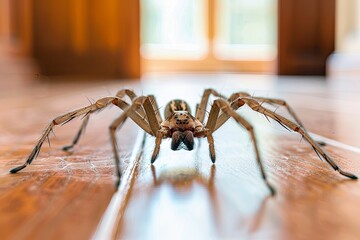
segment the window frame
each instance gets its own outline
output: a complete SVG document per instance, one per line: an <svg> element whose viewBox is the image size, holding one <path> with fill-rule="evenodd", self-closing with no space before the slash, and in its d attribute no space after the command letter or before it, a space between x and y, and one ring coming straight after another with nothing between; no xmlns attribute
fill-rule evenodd
<svg viewBox="0 0 360 240"><path fill-rule="evenodd" d="M242 56L241 58L231 59L223 59L217 55L215 49L216 23L215 23L217 15L216 6L218 0L207 0L205 8L207 9L204 22L205 26L207 29L208 50L206 54L203 58L191 59L152 58L141 54L141 64L142 72L167 71L180 72L184 71L203 72L216 72L220 71L237 72L271 73L275 73L276 69L277 58L275 52L274 57L269 57L265 58L261 57Z"/></svg>

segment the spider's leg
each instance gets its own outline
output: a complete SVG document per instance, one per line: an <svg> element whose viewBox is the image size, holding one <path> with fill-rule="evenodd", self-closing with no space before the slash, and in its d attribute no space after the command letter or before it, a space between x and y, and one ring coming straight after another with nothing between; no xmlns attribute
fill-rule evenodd
<svg viewBox="0 0 360 240"><path fill-rule="evenodd" d="M209 102L209 99L210 95L221 98L226 99L226 97L218 92L214 89L210 88L204 90L203 96L201 98L200 104L196 104L195 117L197 119L202 123L204 123L205 115L207 106ZM204 132L209 143L210 153L210 155L212 162L215 162L215 157L214 138L212 137L212 133L208 132ZM217 118L217 115L214 119L215 122ZM228 119L230 118L228 116L224 122ZM201 144L201 141L199 141L199 144ZM210 117L209 115L208 122Z"/></svg>
<svg viewBox="0 0 360 240"><path fill-rule="evenodd" d="M152 134L150 135L156 136L158 131L160 128L160 123L158 122L158 118L152 103L149 97L138 97L135 101L134 99L134 104L137 102L141 103L145 111L147 120L152 132Z"/></svg>
<svg viewBox="0 0 360 240"><path fill-rule="evenodd" d="M118 91L115 97L124 98L126 94L130 99L133 102L137 97L137 96L134 91L133 91L129 89L123 89L119 91ZM157 118L159 124L161 124L162 120L161 116L158 110L159 110L158 105L153 95L148 95L148 97L150 100L150 101L152 104L156 114L156 118ZM141 108L140 107L137 111L145 120L145 113L143 109Z"/></svg>
<svg viewBox="0 0 360 240"><path fill-rule="evenodd" d="M51 122L47 127L30 154L25 162L21 165L10 170L11 173L15 173L23 169L33 161L38 155L44 142L48 137L50 133L56 125L65 124L77 117L81 116L85 116L90 113L106 107L112 104L117 104L118 100L116 97L106 97L98 100L93 104L87 106L67 113L54 118Z"/></svg>
<svg viewBox="0 0 360 240"><path fill-rule="evenodd" d="M281 106L284 106L287 110L289 114L293 117L295 121L299 126L304 127L304 126L298 117L295 112L291 107L285 100L272 98L258 97L251 97L261 103L266 103L273 104Z"/></svg>
<svg viewBox="0 0 360 240"><path fill-rule="evenodd" d="M200 104L198 102L196 105L195 112L195 116L198 116L198 113Z"/></svg>
<svg viewBox="0 0 360 240"><path fill-rule="evenodd" d="M124 112L121 116L114 120L112 124L111 124L109 128L112 146L113 150L115 165L115 169L117 178L116 183L116 187L119 185L121 176L121 172L120 161L119 157L118 152L119 151L116 137L116 130L120 127L121 127L127 118L127 116Z"/></svg>
<svg viewBox="0 0 360 240"><path fill-rule="evenodd" d="M160 148L161 143L163 136L163 132L159 131L158 130L156 137L155 143L155 147L151 158L151 163L152 165L155 161L158 155Z"/></svg>
<svg viewBox="0 0 360 240"><path fill-rule="evenodd" d="M273 119L283 126L296 132L302 135L311 145L316 153L324 159L334 170L339 172L340 174L352 179L357 179L357 176L351 173L343 171L325 151L321 147L316 141L314 141L304 128L299 125L280 115L262 106L255 100L251 98L240 98L236 100L234 100L242 103L246 103L250 108L269 117Z"/></svg>
<svg viewBox="0 0 360 240"><path fill-rule="evenodd" d="M127 89L123 89L119 90L116 94L116 97L120 98L124 98L126 94L130 99L132 102L137 96L133 90Z"/></svg>
<svg viewBox="0 0 360 240"><path fill-rule="evenodd" d="M143 105L148 121L153 133L153 136L156 136L155 145L155 146L151 159L151 163L154 163L158 155L160 148L161 142L163 138L164 134L161 130L161 125L162 119L158 110L158 106L155 99L152 95L151 95L144 100Z"/></svg>
<svg viewBox="0 0 360 240"><path fill-rule="evenodd" d="M154 111L155 111L156 117L159 124L161 124L163 121L159 111L159 108L155 98L153 95L148 95L149 98L151 103L152 103Z"/></svg>
<svg viewBox="0 0 360 240"><path fill-rule="evenodd" d="M65 151L67 151L71 149L79 142L80 138L84 133L90 117L90 113L91 114L95 112L91 112L87 113L75 137L70 145L67 145L62 148ZM120 99L124 99L125 95L126 97L127 95L132 102L135 97L136 99L136 95L132 90L128 89L123 89L117 92L116 97ZM130 105L126 103L125 100L123 100L121 101L125 103L118 106L123 109L123 110L129 106ZM139 109L143 116L144 114L144 113L142 109Z"/></svg>
<svg viewBox="0 0 360 240"><path fill-rule="evenodd" d="M134 120L137 124L149 134L153 136L156 136L156 144L154 152L152 157L151 162L154 162L159 151L162 135L158 133L160 132L160 127L160 123L159 123L157 114L154 108L154 102L151 102L151 96L149 97L142 96L140 97L135 98L133 103L125 112L128 116ZM135 121L134 116L139 116L139 114L135 114L135 115L132 113L139 113L137 112L141 107L145 110L145 115L143 119L139 119Z"/></svg>
<svg viewBox="0 0 360 240"><path fill-rule="evenodd" d="M208 121L206 125L205 129L207 129L212 133L216 127L216 123L218 119L218 116L221 110L223 114L225 114L235 119L237 123L244 127L249 133L251 137L253 144L256 156L257 162L260 168L261 174L272 195L276 194L275 193L275 189L272 186L268 181L266 175L261 159L256 139L254 131L252 126L248 121L238 114L235 111L229 103L225 100L221 99L216 99L218 100L215 100L210 111L210 113Z"/></svg>
<svg viewBox="0 0 360 240"><path fill-rule="evenodd" d="M227 98L216 91L217 90L211 89L205 89L200 103L197 106L195 117L196 118L202 123L204 123L204 121L207 105L209 101L209 98L211 94L217 97L226 99Z"/></svg>
<svg viewBox="0 0 360 240"><path fill-rule="evenodd" d="M116 168L116 174L118 178L117 185L121 176L120 161L118 154L118 146L116 138L116 130L121 127L125 120L129 117L140 127L146 132L154 137L157 134L160 127L159 123L157 122L156 115L155 111L149 97L140 96L142 97L136 97L133 101L132 105L125 109L121 116L114 120L114 121L110 126L110 133L114 155ZM139 110L141 108L146 114L144 119Z"/></svg>
<svg viewBox="0 0 360 240"><path fill-rule="evenodd" d="M161 142L164 136L164 134L162 131L158 130L156 134L155 145L155 147L153 153L151 157L151 163L154 163L156 159L159 154ZM157 122L158 120L159 126L158 126L160 129L160 126L163 121L160 114L158 105L154 96L152 95L148 95L149 99L152 104L152 108L154 111L156 116Z"/></svg>
<svg viewBox="0 0 360 240"><path fill-rule="evenodd" d="M141 102L142 105L145 111L146 117L146 118L151 129L152 133L151 135L156 136L155 145L155 146L151 159L151 163L154 163L158 155L160 149L160 145L164 134L160 129L160 124L162 123L162 119L160 114L158 110L158 105L154 96L152 95L147 96L149 97L142 97L137 99L139 100L135 100Z"/></svg>
<svg viewBox="0 0 360 240"><path fill-rule="evenodd" d="M216 91L217 90L211 89L206 89L203 94L201 102L197 105L196 110L196 118L200 120L200 122L204 123L205 114L210 95L213 95L222 99L226 99L226 97ZM231 117L226 114L222 113L218 117L214 131L221 127L221 126ZM249 94L245 92L238 92L233 94L226 100L230 103L231 103L236 99L241 96L242 97L246 96L250 97L250 94ZM236 103L235 103L230 106L235 110L239 107Z"/></svg>
<svg viewBox="0 0 360 240"><path fill-rule="evenodd" d="M90 116L88 114L84 119L80 127L80 128L75 136L75 137L70 145L67 145L62 148L62 150L67 151L73 148L78 142L80 138L80 136L84 134L86 127L88 123L89 119Z"/></svg>
<svg viewBox="0 0 360 240"><path fill-rule="evenodd" d="M131 101L131 104L137 97L137 96L133 90L127 89L122 89L117 92L116 97L123 99L124 99L125 96L128 96ZM138 108L137 111L139 114L139 115L143 117L144 120L145 118L145 113L143 109L144 108Z"/></svg>
<svg viewBox="0 0 360 240"><path fill-rule="evenodd" d="M223 112L218 116L214 130L215 131L221 127L230 117L229 115ZM236 101L234 101L230 103L230 107L235 111L240 107L244 104L243 103Z"/></svg>
<svg viewBox="0 0 360 240"><path fill-rule="evenodd" d="M304 126L300 120L300 119L292 108L285 100L272 98L258 97L251 97L254 99L261 103L267 103L285 107L290 115L292 116L296 123L300 126L306 131L308 130L304 127ZM326 144L326 143L321 141L317 141L317 143L321 146L325 146Z"/></svg>
<svg viewBox="0 0 360 240"><path fill-rule="evenodd" d="M232 94L228 100L231 104L232 108L235 110L240 107L239 106L237 101L234 101L239 98L251 98L257 100L260 104L260 105L265 102L266 103L273 104L285 107L289 113L294 119L296 123L302 127L304 127L300 120L293 109L291 107L285 100L271 98L259 97L253 97L249 94L245 92L238 92L233 94ZM228 117L226 114L221 115L223 116L219 116L219 119L215 128L215 130L219 128L223 124L227 121Z"/></svg>
<svg viewBox="0 0 360 240"><path fill-rule="evenodd" d="M249 93L245 92L235 92L237 93L233 93L227 100L230 104L231 108L236 111L237 109L243 105L244 104L240 104L239 106L239 102L235 101L233 101L240 97L251 97L251 95ZM218 118L214 131L215 131L223 125L230 117L230 116L222 112Z"/></svg>
<svg viewBox="0 0 360 240"><path fill-rule="evenodd" d="M157 124L155 113L153 109L150 101L148 97L142 96L134 99L133 104L129 105L124 101L120 99L117 99L117 101L113 103L124 111L123 114L124 114L128 117L129 117L141 128L147 133L153 136L155 136L157 131L159 128L158 122ZM144 117L141 112L145 112L146 114Z"/></svg>

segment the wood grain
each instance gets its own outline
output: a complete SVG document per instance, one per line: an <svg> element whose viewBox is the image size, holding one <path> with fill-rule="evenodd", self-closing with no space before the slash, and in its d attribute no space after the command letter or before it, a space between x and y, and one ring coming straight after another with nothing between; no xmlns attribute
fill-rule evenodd
<svg viewBox="0 0 360 240"><path fill-rule="evenodd" d="M153 166L149 161L154 145L154 138L146 136L141 157L134 160L131 154L139 128L129 122L119 133L119 137L126 175L121 184L127 187L115 193L113 186L113 166L107 128L113 117L120 113L114 109L102 112L92 118L85 136L75 150L70 155L59 150L61 146L70 142L80 122L75 122L56 129L56 138L52 138L52 148L45 147L33 164L18 174L10 175L7 171L12 167L23 162L41 131L52 117L65 111L88 104L84 94L92 98L107 95L101 88L94 86L86 87L68 82L54 87L39 86L21 94L1 94L0 99L2 112L0 123L0 226L2 239L86 239L90 238L101 239L104 218L117 219L112 231L116 239L350 239L358 239L360 232L359 182L345 179L320 160L306 142L302 141L300 136L284 129L274 122L269 123L265 118L247 108L238 111L254 125L266 171L278 194L274 197L269 197L269 193L260 176L249 135L233 121L229 121L214 135L218 161L213 166L208 155L208 146L206 140L198 142L194 151L170 151L169 141L163 141L158 159ZM285 98L294 108L309 130L329 144L324 148L343 169L360 175L360 130L356 125L360 118L356 104L358 97L356 92L335 92L320 79L310 82L306 79L280 79L263 76L225 75L146 75L141 86L134 86L139 92L155 94L162 110L169 99L181 97L188 100L193 109L205 87L213 87L225 94L244 89L255 95ZM109 84L110 89L122 88L120 84ZM282 109L276 111L285 114Z"/></svg>

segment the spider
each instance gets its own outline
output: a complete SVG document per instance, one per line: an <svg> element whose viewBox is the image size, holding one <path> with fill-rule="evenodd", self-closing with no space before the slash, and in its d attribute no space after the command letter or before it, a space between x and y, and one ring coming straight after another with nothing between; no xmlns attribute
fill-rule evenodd
<svg viewBox="0 0 360 240"><path fill-rule="evenodd" d="M82 108L67 113L54 118L43 133L24 164L10 170L11 173L15 173L23 169L33 161L37 157L44 142L48 138L50 133L56 125L65 124L78 117L83 117L84 119L71 145L62 148L66 151L73 148L78 142L80 137L84 131L89 120L90 114L97 112L110 105L116 105L124 111L109 127L115 163L118 183L121 177L120 161L118 151L116 136L116 130L121 127L127 118L131 118L135 123L147 133L155 137L155 147L151 159L151 165L155 162L159 152L162 139L171 138L171 149L176 150L183 149L191 151L194 147L194 138L208 138L210 158L213 164L216 158L214 144L213 133L219 129L229 118L233 118L239 124L247 130L252 140L257 162L259 166L262 178L269 189L271 194L275 195L275 190L268 180L261 159L253 127L250 123L235 111L246 104L253 110L262 114L267 118L271 118L287 129L297 132L310 144L320 159L324 159L333 169L342 175L352 179L357 179L356 175L342 170L334 161L308 133L291 107L283 100L271 98L257 97L253 97L247 93L243 92L239 92L232 94L228 99L213 89L206 89L203 94L200 104L197 105L195 116L191 114L189 105L185 101L177 99L170 101L165 108L165 120L163 121L158 110L158 106L153 95L143 96L137 96L132 90L124 89L118 92L115 97L107 97L99 99L94 103ZM294 120L294 122L262 106L262 103L266 103L285 107ZM217 98L212 105L206 122L204 121L206 110L209 100L210 94ZM131 102L126 102L126 96Z"/></svg>

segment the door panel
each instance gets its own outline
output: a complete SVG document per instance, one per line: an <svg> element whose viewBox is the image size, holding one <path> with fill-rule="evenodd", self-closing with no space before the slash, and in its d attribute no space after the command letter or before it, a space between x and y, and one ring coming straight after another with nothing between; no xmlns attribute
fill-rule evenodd
<svg viewBox="0 0 360 240"><path fill-rule="evenodd" d="M335 25L335 0L279 0L279 19L278 58L278 73L281 75L325 75L325 70L327 57L334 51Z"/></svg>
<svg viewBox="0 0 360 240"><path fill-rule="evenodd" d="M140 61L139 50L140 46L139 37L139 1L113 0L105 0L101 1L91 0L60 0L56 1L40 0L33 0L34 19L33 23L34 35L34 43L33 50L35 59L38 61L42 73L50 75L65 74L106 75L120 77L139 77L140 73Z"/></svg>

